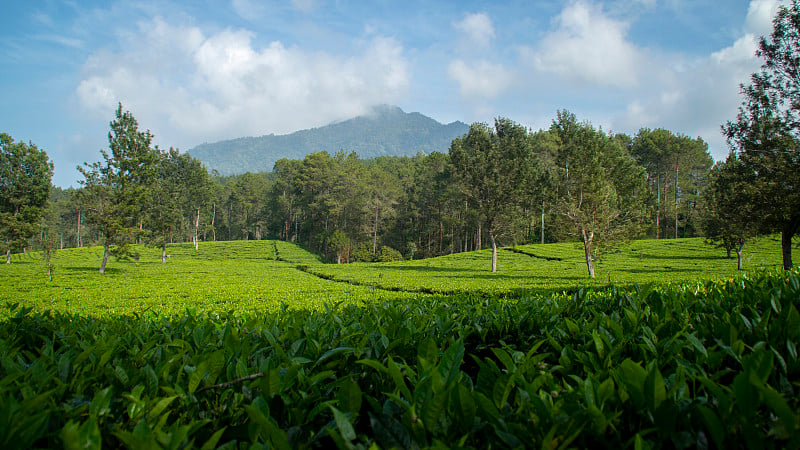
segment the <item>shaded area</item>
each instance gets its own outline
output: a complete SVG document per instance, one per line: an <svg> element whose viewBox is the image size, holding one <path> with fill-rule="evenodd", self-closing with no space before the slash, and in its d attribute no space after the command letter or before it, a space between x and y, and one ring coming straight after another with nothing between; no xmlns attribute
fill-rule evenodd
<svg viewBox="0 0 800 450"><path fill-rule="evenodd" d="M541 259L549 261L563 261L563 258L543 256L539 255L519 249L511 247L512 248L501 248L501 250L506 250L511 252L525 255L534 258Z"/></svg>

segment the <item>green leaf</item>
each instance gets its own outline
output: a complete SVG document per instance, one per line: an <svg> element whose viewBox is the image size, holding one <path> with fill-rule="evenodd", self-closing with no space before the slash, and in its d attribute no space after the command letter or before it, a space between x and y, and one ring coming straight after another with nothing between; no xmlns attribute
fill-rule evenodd
<svg viewBox="0 0 800 450"><path fill-rule="evenodd" d="M657 410L666 397L666 391L663 378L656 364L652 363L650 370L648 372L645 382L645 395L649 409L652 413Z"/></svg>
<svg viewBox="0 0 800 450"><path fill-rule="evenodd" d="M91 417L80 426L72 421L68 421L61 430L60 436L64 444L64 448L68 450L100 450L102 447L102 437L98 426L95 417Z"/></svg>
<svg viewBox="0 0 800 450"><path fill-rule="evenodd" d="M337 396L339 401L339 405L344 412L352 413L356 414L360 411L362 402L362 391L358 384L352 380L347 380L340 386Z"/></svg>
<svg viewBox="0 0 800 450"><path fill-rule="evenodd" d="M96 418L108 414L110 410L110 405L113 395L113 390L110 386L102 390L96 392L90 404L89 412L91 417Z"/></svg>
<svg viewBox="0 0 800 450"><path fill-rule="evenodd" d="M150 409L149 414L150 419L154 419L159 417L162 413L169 405L173 401L178 397L176 396L169 396L171 397L166 397L159 399L155 406Z"/></svg>
<svg viewBox="0 0 800 450"><path fill-rule="evenodd" d="M618 384L624 386L627 392L637 406L645 406L645 383L648 375L647 371L638 364L626 358L615 371Z"/></svg>
<svg viewBox="0 0 800 450"><path fill-rule="evenodd" d="M346 414L331 405L330 408L333 414L335 422L340 433L343 438L349 442L356 439L356 435L355 431Z"/></svg>
<svg viewBox="0 0 800 450"><path fill-rule="evenodd" d="M715 444L716 448L723 448L726 434L726 431L722 423L716 413L707 407L702 405L696 405L695 409L699 414L711 436Z"/></svg>

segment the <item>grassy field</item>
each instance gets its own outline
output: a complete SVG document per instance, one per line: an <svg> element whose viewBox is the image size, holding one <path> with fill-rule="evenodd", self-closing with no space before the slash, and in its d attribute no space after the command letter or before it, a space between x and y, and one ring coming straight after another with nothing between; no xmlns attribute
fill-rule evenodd
<svg viewBox="0 0 800 450"><path fill-rule="evenodd" d="M598 261L598 280L587 281L581 249L575 244L535 245L501 250L499 274L489 274L489 251L389 264L326 265L296 245L269 241L202 243L198 252L188 245L169 246L170 261L161 264L158 250L140 247L137 261L113 261L103 276L97 272L102 249L60 250L52 261L53 281L39 255L19 255L0 271L0 448L162 448L173 449L332 448L360 449L383 448L800 448L800 272L781 270L777 240L766 238L748 247L744 274L737 274L735 260L698 239L633 242Z"/></svg>
<svg viewBox="0 0 800 450"><path fill-rule="evenodd" d="M293 244L277 241L202 242L198 251L188 244L170 245L168 263L161 263L158 249L138 247L139 260L111 261L105 275L97 272L103 249L98 247L59 250L52 260L53 280L49 282L45 263L38 254L15 255L11 265L0 265L0 304L19 303L37 310L49 310L95 315L140 313L179 314L191 309L201 312L233 312L275 311L282 308L322 310L325 306L359 304L371 301L390 301L431 294L517 295L524 291L545 292L596 286L695 281L728 278L736 274L736 259L726 259L724 252L696 239L634 241L597 260L597 280L588 280L580 244L572 243L522 246L500 249L498 274L489 273L490 250L485 250L423 260L376 264L323 265L316 256ZM745 249L745 269L751 271L780 266L779 243L776 238L763 238Z"/></svg>

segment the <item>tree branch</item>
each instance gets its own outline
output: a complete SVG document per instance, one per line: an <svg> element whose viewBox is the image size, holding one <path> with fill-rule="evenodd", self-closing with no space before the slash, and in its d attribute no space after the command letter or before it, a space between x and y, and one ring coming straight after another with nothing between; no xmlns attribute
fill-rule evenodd
<svg viewBox="0 0 800 450"><path fill-rule="evenodd" d="M234 385L240 383L260 378L265 376L264 372L257 373L238 378L227 382L214 385L210 386L206 386L201 388L196 391L201 392L206 390L217 389L223 389Z"/></svg>

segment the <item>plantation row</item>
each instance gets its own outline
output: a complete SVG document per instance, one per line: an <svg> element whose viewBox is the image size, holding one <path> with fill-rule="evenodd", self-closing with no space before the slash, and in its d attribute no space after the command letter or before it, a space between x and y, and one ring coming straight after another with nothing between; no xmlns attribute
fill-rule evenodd
<svg viewBox="0 0 800 450"><path fill-rule="evenodd" d="M40 312L9 305L10 318L0 322L0 445L4 448L58 447L79 448L119 447L136 448L300 448L337 446L341 448L493 447L666 448L716 447L793 448L800 446L800 362L796 350L800 339L800 273L772 272L725 281L652 288L580 290L574 294L527 295L518 299L481 298L469 295L419 298L334 307L321 314L300 309L248 314L186 314L146 318L139 316L97 318L71 314Z"/></svg>
<svg viewBox="0 0 800 450"><path fill-rule="evenodd" d="M60 250L47 262L36 253L15 255L13 264L0 266L0 315L5 315L3 304L16 302L39 311L47 310L102 316L157 312L162 315L180 314L191 308L201 312L226 312L249 313L265 311L278 312L284 304L290 309L322 310L322 303L349 305L402 300L433 294L479 294L485 296L515 296L522 292L534 291L542 293L608 285L631 286L635 283L666 282L680 283L708 279L726 279L737 274L735 259L726 259L724 251L705 244L702 238L634 241L597 260L598 278L592 281L586 279L581 243L531 245L500 249L502 257L496 274L490 274L485 266L491 259L491 250L456 254L437 258L389 263L321 264L319 258L294 244L281 241L247 241L202 243L197 251L189 244L176 244L166 247L171 258L161 264L161 250L140 246L132 247L140 255L137 260L112 260L105 275L97 274L96 266L103 253L102 247ZM777 237L767 237L748 246L745 256L745 270L760 270L778 267L780 263Z"/></svg>

